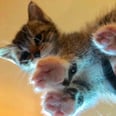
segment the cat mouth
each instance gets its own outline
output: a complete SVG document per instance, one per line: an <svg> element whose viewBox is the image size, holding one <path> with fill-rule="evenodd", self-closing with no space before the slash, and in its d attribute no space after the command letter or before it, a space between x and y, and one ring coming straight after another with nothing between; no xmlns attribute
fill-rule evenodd
<svg viewBox="0 0 116 116"><path fill-rule="evenodd" d="M20 69L22 69L28 73L29 72L33 72L36 67L36 65L39 59L37 57L36 59L28 60L21 61L19 65L18 66L22 68Z"/></svg>
<svg viewBox="0 0 116 116"><path fill-rule="evenodd" d="M24 61L20 61L20 64L28 64L30 62L27 60L22 60Z"/></svg>

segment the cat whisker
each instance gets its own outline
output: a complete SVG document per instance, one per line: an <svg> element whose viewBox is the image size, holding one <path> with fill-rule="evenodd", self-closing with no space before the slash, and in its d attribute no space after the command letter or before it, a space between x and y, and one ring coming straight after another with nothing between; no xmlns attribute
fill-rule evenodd
<svg viewBox="0 0 116 116"><path fill-rule="evenodd" d="M27 73L26 73L22 71L20 71L19 74L18 78L19 77L18 79L21 81L19 81L20 83L19 84L23 82L25 81L23 80L27 77Z"/></svg>

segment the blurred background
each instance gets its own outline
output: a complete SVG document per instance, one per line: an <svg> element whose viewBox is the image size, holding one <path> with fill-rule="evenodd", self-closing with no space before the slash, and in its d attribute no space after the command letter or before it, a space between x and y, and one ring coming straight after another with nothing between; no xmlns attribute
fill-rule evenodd
<svg viewBox="0 0 116 116"><path fill-rule="evenodd" d="M29 76L20 70L18 67L11 63L3 60L0 60L0 111L0 116L44 116L41 114L40 99L40 94L36 94L34 93L32 88L29 84L28 78ZM66 32L70 32L78 30L85 25L86 22L94 20L96 16L111 8L115 5L116 1L114 0L32 0L34 1L48 14L62 31ZM26 23L27 19L27 7L30 0L0 0L0 46L2 46L9 43L14 37L16 33L20 28L22 24ZM109 103L101 103L89 110L84 112L81 116L116 116L116 105Z"/></svg>

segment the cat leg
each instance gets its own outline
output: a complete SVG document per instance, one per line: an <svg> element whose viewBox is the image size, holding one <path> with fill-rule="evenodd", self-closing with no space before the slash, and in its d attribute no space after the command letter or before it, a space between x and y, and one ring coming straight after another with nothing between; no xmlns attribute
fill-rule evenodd
<svg viewBox="0 0 116 116"><path fill-rule="evenodd" d="M90 100L92 100L90 89L88 84L82 81L78 81L76 80L72 82L70 86L65 88L64 90L48 92L46 96L44 97L45 99L43 104L44 110L52 114L52 116L73 116L71 115L75 116L86 107L86 104L90 104Z"/></svg>
<svg viewBox="0 0 116 116"><path fill-rule="evenodd" d="M93 34L93 38L92 39L94 43L100 50L106 54L115 56L116 54L116 24L109 24L105 25L101 27Z"/></svg>
<svg viewBox="0 0 116 116"><path fill-rule="evenodd" d="M44 58L38 62L36 69L36 70L33 75L30 81L31 81L31 82L34 86L34 88L41 88L39 89L47 88L51 86L51 87L55 86L54 87L59 84L63 82L64 78L65 77L66 77L68 73L67 74L68 69L66 69L70 66L68 66L69 64L64 60L58 57L52 56L50 57L48 57Z"/></svg>

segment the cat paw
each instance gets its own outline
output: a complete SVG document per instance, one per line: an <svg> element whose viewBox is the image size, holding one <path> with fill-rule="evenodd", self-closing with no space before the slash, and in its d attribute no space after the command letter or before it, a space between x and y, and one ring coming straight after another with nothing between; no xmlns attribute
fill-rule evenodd
<svg viewBox="0 0 116 116"><path fill-rule="evenodd" d="M42 105L44 109L44 111L46 111L50 114L52 115L50 116L68 116L74 112L75 108L75 104L73 99L67 94L65 94L61 92L56 92L52 91L54 92L48 92L46 95Z"/></svg>
<svg viewBox="0 0 116 116"><path fill-rule="evenodd" d="M68 63L64 60L58 57L52 56L50 57L42 58L38 63L35 71L31 79L31 83L33 84L35 89L39 88L42 89L46 88L50 86L52 87L61 83L62 81L63 83L64 77L66 77L67 68Z"/></svg>
<svg viewBox="0 0 116 116"><path fill-rule="evenodd" d="M111 24L103 26L96 31L93 35L93 41L96 46L103 52L109 55L116 55L116 24Z"/></svg>

